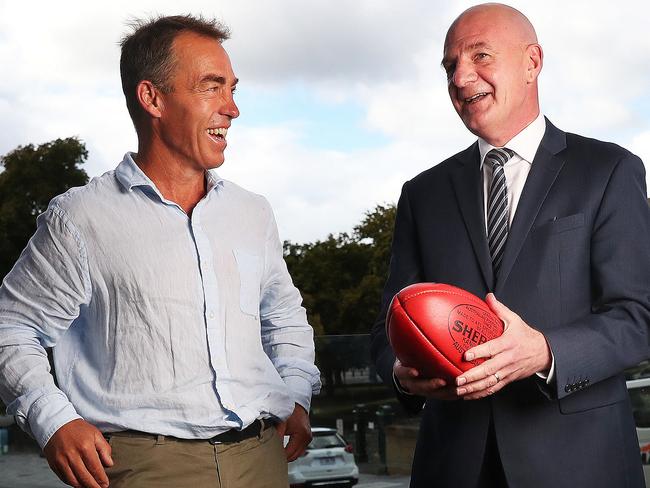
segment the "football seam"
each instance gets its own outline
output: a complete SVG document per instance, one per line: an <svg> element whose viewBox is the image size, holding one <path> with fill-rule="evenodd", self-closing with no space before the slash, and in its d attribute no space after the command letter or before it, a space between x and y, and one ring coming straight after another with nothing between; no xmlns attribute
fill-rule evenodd
<svg viewBox="0 0 650 488"><path fill-rule="evenodd" d="M439 293L457 296L467 299L468 298L474 301L478 301L480 303L485 304L485 302L479 298L471 294L467 293L461 293L449 291L439 290L423 290L407 296L405 297L400 297L400 301L404 301L405 302L411 300L411 299L424 294L434 294Z"/></svg>
<svg viewBox="0 0 650 488"><path fill-rule="evenodd" d="M447 355L431 342L431 341L422 331L419 326L407 312L404 308L404 314L409 320L417 331L428 344L436 349L442 358L444 358L450 366L454 368L460 375L464 372L454 364L447 356Z"/></svg>

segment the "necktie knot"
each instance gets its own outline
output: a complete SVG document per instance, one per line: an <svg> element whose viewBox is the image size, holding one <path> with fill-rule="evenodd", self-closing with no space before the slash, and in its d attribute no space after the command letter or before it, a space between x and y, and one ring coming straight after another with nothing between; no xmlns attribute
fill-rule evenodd
<svg viewBox="0 0 650 488"><path fill-rule="evenodd" d="M510 149L506 148L492 148L486 155L486 160L494 167L498 166L502 166L506 164L508 160L514 156L515 152Z"/></svg>

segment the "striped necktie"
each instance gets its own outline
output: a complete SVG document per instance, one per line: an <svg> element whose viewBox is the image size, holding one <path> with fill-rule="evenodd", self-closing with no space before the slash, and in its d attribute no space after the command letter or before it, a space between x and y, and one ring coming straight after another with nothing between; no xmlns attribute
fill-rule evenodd
<svg viewBox="0 0 650 488"><path fill-rule="evenodd" d="M505 163L515 154L512 150L505 148L494 148L488 152L485 159L493 168L492 180L489 188L488 199L487 222L488 243L491 256L493 269L495 276L498 276L506 240L507 240L509 224L509 209L507 191L507 184L504 169Z"/></svg>

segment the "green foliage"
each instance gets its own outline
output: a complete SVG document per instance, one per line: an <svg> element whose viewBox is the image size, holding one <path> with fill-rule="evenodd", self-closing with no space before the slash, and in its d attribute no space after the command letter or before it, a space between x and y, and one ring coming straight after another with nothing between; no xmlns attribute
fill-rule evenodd
<svg viewBox="0 0 650 488"><path fill-rule="evenodd" d="M88 180L86 172L78 167L86 161L87 153L84 143L75 138L66 138L42 144L37 147L33 145L21 146L1 157L0 162L4 169L0 174L0 278L4 277L10 270L36 228L36 217L46 209L49 202L53 197L64 192L71 187L84 185Z"/></svg>
<svg viewBox="0 0 650 488"><path fill-rule="evenodd" d="M396 207L393 203L388 205L378 205L372 210L366 213L364 220L354 229L355 236L359 241L371 244L372 254L370 265L372 275L381 278L381 287L387 277L393 233L394 223L396 215Z"/></svg>
<svg viewBox="0 0 650 488"><path fill-rule="evenodd" d="M379 205L365 214L361 223L355 227L352 236L342 233L335 236L330 234L326 240L303 244L284 243L285 259L295 284L301 291L310 321L318 337L316 361L324 378L325 393L329 396L334 394L335 385L341 384L343 370L364 367L368 361L367 340L364 335L362 344L349 334L367 334L379 311L381 293L387 274L396 208L394 205Z"/></svg>
<svg viewBox="0 0 650 488"><path fill-rule="evenodd" d="M303 244L294 244L287 241L284 246L285 258L295 284L301 291L309 317L317 335L368 333L370 325L378 314L382 287L386 279L395 213L395 205L379 205L366 214L361 223L355 227L352 236L342 233L335 236L330 234L326 240Z"/></svg>

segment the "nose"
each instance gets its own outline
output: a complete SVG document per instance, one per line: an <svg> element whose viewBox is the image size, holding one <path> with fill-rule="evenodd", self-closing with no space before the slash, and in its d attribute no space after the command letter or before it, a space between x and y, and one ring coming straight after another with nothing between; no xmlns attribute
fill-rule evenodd
<svg viewBox="0 0 650 488"><path fill-rule="evenodd" d="M452 76L450 80L456 87L461 88L465 86L469 83L476 81L478 77L473 65L469 60L459 60L456 65Z"/></svg>
<svg viewBox="0 0 650 488"><path fill-rule="evenodd" d="M221 115L225 115L231 119L237 118L240 113L238 108L231 93L225 98L224 102L219 111Z"/></svg>

